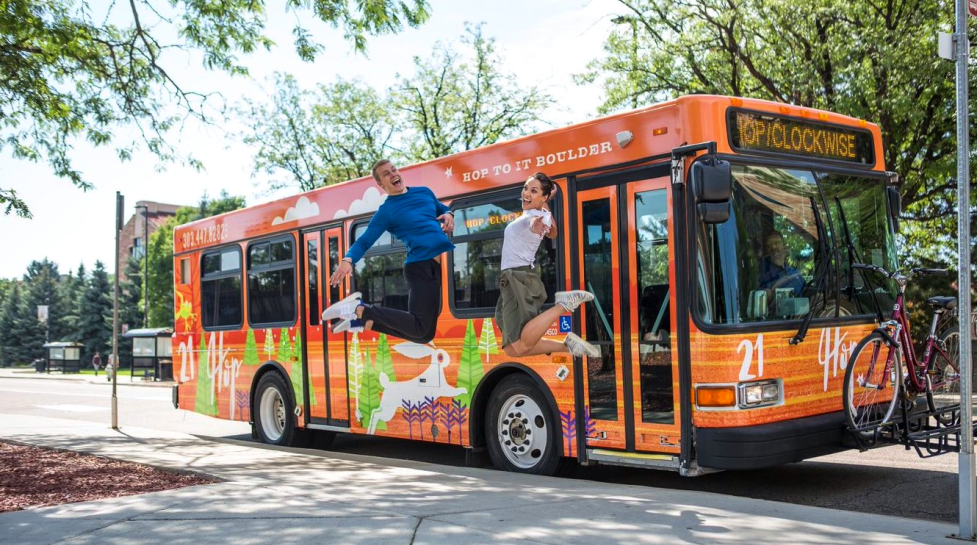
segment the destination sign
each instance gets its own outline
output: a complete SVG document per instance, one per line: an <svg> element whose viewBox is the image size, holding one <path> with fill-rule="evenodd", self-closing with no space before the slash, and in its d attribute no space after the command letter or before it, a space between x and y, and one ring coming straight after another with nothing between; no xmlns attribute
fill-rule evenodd
<svg viewBox="0 0 977 545"><path fill-rule="evenodd" d="M841 126L824 124L801 119L764 113L743 111L731 109L727 115L731 148L740 151L754 151L795 155L870 165L875 164L873 139L871 132Z"/></svg>

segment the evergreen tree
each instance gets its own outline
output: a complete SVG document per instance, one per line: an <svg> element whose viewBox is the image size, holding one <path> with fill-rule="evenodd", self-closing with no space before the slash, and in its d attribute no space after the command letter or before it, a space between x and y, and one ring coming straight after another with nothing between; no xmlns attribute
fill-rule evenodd
<svg viewBox="0 0 977 545"><path fill-rule="evenodd" d="M474 389L483 376L484 372L482 361L479 355L479 343L474 331L473 320L469 319L467 323L466 333L464 339L458 374L457 387L466 389L466 393L457 396L465 407L470 406Z"/></svg>
<svg viewBox="0 0 977 545"><path fill-rule="evenodd" d="M15 333L17 328L16 323L21 302L19 282L14 281L0 308L0 365L5 367L27 361L22 357L20 340Z"/></svg>
<svg viewBox="0 0 977 545"><path fill-rule="evenodd" d="M62 319L64 331L57 340L71 341L76 340L78 325L78 305L77 307L78 293L82 290L83 284L75 276L73 271L69 271L67 275L63 275L58 285L58 291L61 302L63 315Z"/></svg>
<svg viewBox="0 0 977 545"><path fill-rule="evenodd" d="M69 334L65 321L66 305L59 285L60 277L57 265L46 258L42 261L32 261L25 276L26 290L23 299L23 313L24 319L22 345L30 350L33 357L45 357L43 346L47 341L64 341ZM38 306L48 306L48 317L46 325L37 318Z"/></svg>
<svg viewBox="0 0 977 545"><path fill-rule="evenodd" d="M80 310L79 325L79 340L84 346L83 361L92 357L97 350L106 353L110 350L111 334L111 326L107 325L106 318L111 322L113 307L109 279L102 263L97 261L93 272L87 283ZM120 358L119 367L128 363Z"/></svg>

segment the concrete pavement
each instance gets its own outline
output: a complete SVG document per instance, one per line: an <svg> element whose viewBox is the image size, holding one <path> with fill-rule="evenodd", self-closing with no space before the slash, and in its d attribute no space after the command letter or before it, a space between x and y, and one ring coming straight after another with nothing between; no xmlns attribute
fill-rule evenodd
<svg viewBox="0 0 977 545"><path fill-rule="evenodd" d="M724 544L940 544L961 543L947 537L958 529L953 525L694 492L511 474L487 469L446 467L415 462L302 449L285 449L134 427L113 431L105 425L50 418L0 414L0 437L24 443L90 453L180 471L192 471L215 476L225 482L163 492L0 514L0 544L122 544L164 543L198 545L217 543L251 544L370 543L414 544L497 543L597 544L611 543Z"/></svg>

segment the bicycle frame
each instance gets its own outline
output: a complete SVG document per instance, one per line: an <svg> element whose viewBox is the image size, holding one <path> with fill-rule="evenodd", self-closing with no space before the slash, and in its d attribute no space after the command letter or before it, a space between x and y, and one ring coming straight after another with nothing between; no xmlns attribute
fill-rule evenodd
<svg viewBox="0 0 977 545"><path fill-rule="evenodd" d="M900 289L897 295L892 314L892 319L881 324L880 328L903 348L904 362L908 379L908 384L904 383L904 387L910 388L913 393L923 393L931 387L925 383L925 373L935 361L936 357L943 357L947 362L951 363L949 356L936 341L936 329L942 312L938 309L934 312L932 324L925 342L922 358L917 358L914 344L910 335L910 326L907 315L904 310L904 283L899 281ZM890 350L887 359L887 369L892 368L894 355ZM934 389L942 383L937 383L932 385ZM896 334L892 335L892 328Z"/></svg>

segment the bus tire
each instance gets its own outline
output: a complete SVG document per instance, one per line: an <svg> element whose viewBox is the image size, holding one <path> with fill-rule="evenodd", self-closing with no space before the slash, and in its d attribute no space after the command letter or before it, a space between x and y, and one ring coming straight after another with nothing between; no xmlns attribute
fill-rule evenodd
<svg viewBox="0 0 977 545"><path fill-rule="evenodd" d="M541 475L554 475L560 473L565 465L562 455L562 435L554 420L552 408L533 381L525 375L517 374L504 378L491 394L486 415L485 428L488 453L494 465L501 470Z"/></svg>
<svg viewBox="0 0 977 545"><path fill-rule="evenodd" d="M260 441L269 444L283 446L303 446L308 437L304 430L298 430L294 416L294 405L287 384L280 374L276 372L270 372L263 375L259 380L255 396L255 427Z"/></svg>

